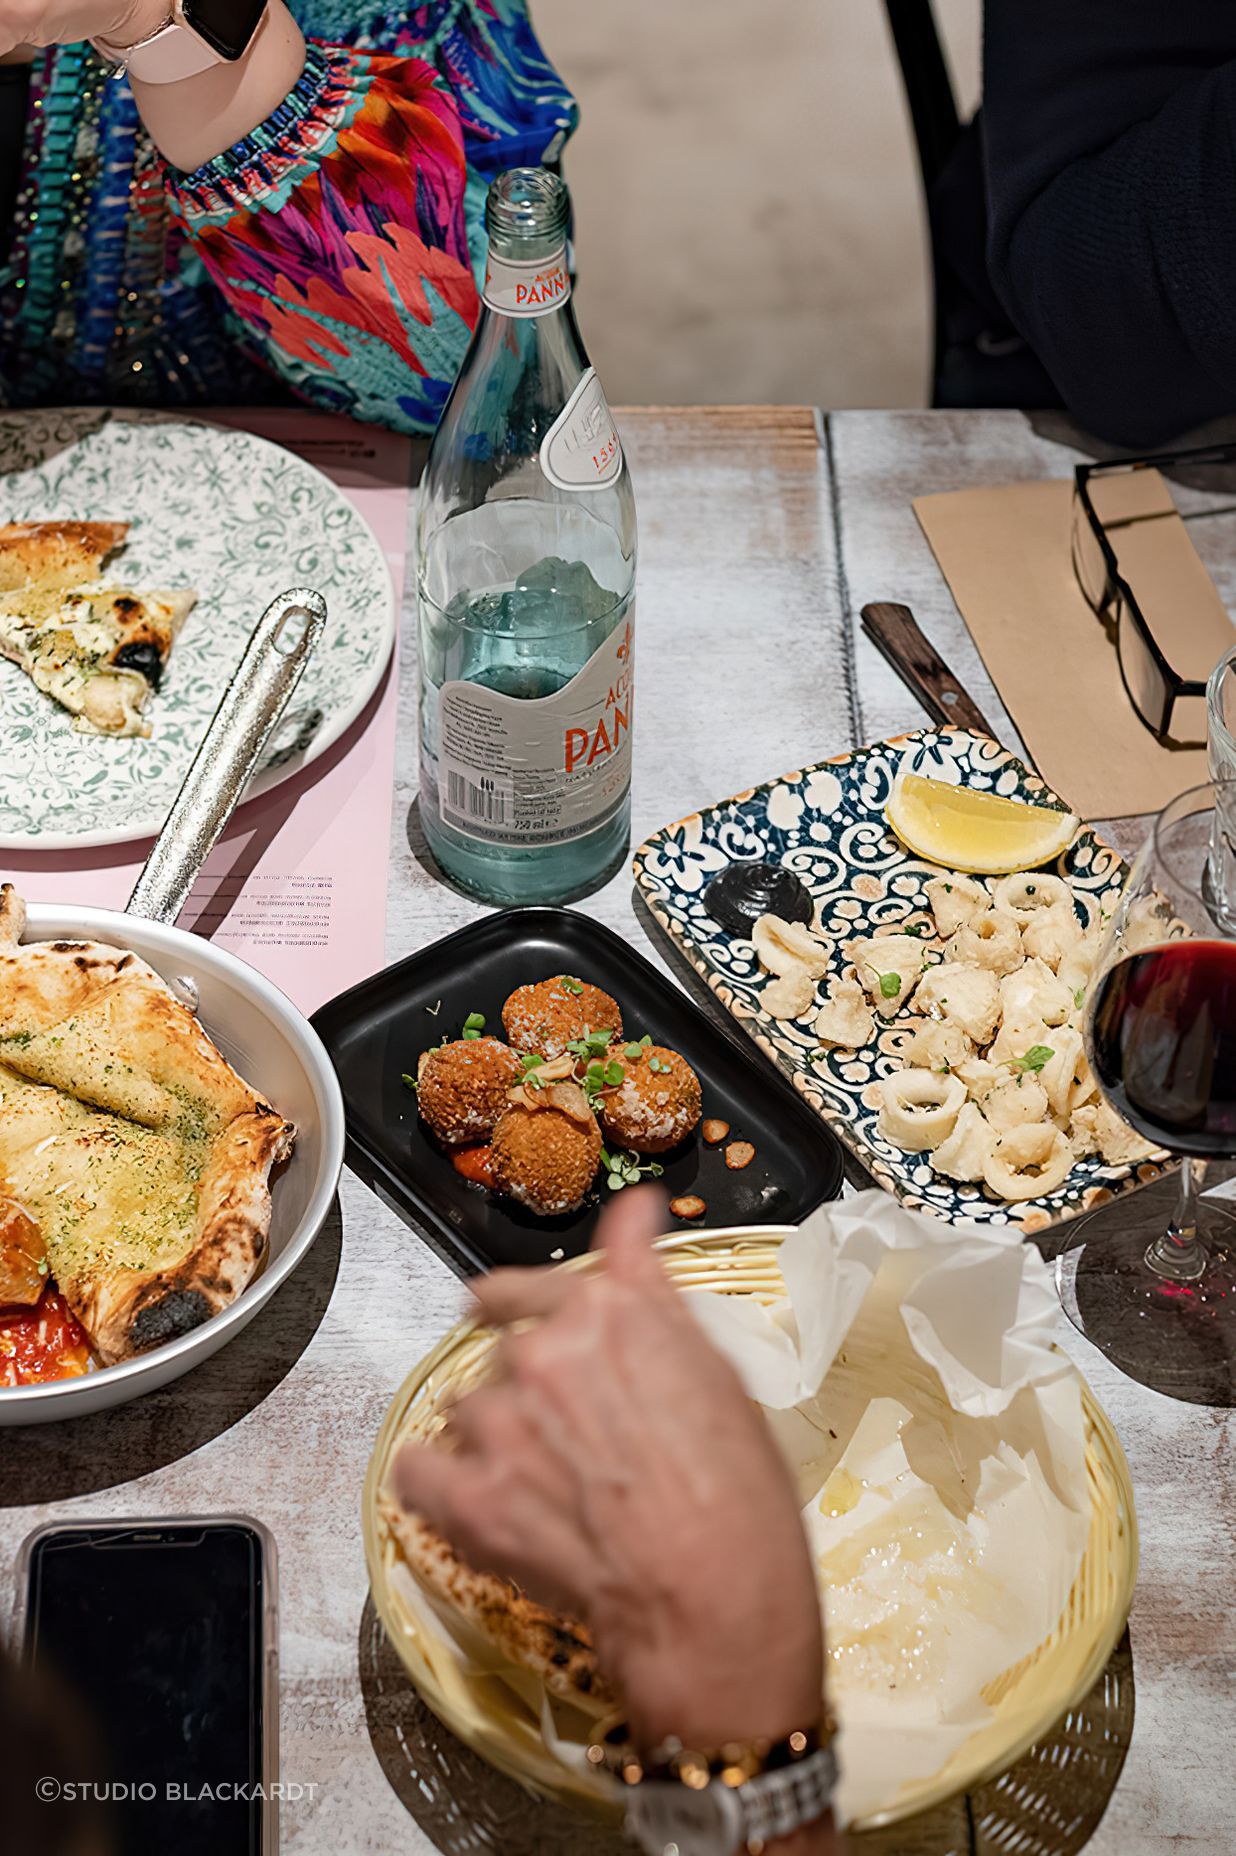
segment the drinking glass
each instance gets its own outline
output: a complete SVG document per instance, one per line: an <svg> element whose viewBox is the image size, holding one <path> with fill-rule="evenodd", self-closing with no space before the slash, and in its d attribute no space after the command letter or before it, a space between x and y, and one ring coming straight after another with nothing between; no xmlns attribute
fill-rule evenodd
<svg viewBox="0 0 1236 1856"><path fill-rule="evenodd" d="M1236 645L1219 660L1207 683L1207 736L1209 773L1212 781L1236 780Z"/></svg>
<svg viewBox="0 0 1236 1856"><path fill-rule="evenodd" d="M1181 1163L1173 1210L1155 1190L1123 1199L1083 1229L1057 1262L1062 1301L1077 1326L1124 1370L1166 1392L1208 1403L1233 1404L1236 1381L1236 1226L1226 1201L1203 1197L1209 1164L1236 1157L1236 783L1222 782L1186 791L1160 813L1107 927L1088 1014L1087 1053L1105 1100L1139 1133Z"/></svg>

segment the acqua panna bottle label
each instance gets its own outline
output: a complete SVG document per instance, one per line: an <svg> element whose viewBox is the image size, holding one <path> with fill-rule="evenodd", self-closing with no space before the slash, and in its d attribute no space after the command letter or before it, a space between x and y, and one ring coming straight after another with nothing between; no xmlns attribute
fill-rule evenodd
<svg viewBox="0 0 1236 1856"><path fill-rule="evenodd" d="M623 803L631 782L633 699L633 608L574 677L558 690L544 697L518 698L467 680L444 683L438 697L438 782L442 820L464 834L496 845L530 847L566 844L606 825Z"/></svg>
<svg viewBox="0 0 1236 1856"><path fill-rule="evenodd" d="M512 259L496 254L491 247L488 257L483 299L488 306L502 314L519 318L539 317L550 313L568 300L572 287L566 263L566 244L550 258L530 261Z"/></svg>
<svg viewBox="0 0 1236 1856"><path fill-rule="evenodd" d="M559 416L547 432L540 449L540 463L544 475L557 488L573 491L605 488L616 480L624 462L621 441L595 367L588 366Z"/></svg>

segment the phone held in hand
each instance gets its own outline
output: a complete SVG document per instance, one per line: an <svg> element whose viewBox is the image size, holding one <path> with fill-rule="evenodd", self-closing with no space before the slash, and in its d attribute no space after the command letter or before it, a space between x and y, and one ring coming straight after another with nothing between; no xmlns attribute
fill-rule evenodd
<svg viewBox="0 0 1236 1856"><path fill-rule="evenodd" d="M268 1529L252 1519L233 1515L78 1524L59 1522L40 1527L23 1543L17 1587L25 1595L20 1640L23 1665L35 1691L63 1709L63 1762L83 1769L30 1776L45 1808L88 1805L112 1856L146 1856L150 1850L175 1850L178 1856L275 1856L279 1846L277 1611L276 1547Z"/></svg>

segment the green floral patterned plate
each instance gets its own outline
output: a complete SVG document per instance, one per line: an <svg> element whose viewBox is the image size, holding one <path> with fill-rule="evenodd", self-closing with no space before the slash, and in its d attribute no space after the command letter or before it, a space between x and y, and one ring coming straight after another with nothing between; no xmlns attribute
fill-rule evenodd
<svg viewBox="0 0 1236 1856"><path fill-rule="evenodd" d="M294 775L326 751L359 715L381 679L393 644L395 619L390 573L376 537L346 497L315 468L276 445L239 430L157 413L74 409L0 414L0 522L31 519L126 520L132 524L126 547L104 573L142 587L195 587L199 599L177 640L161 687L147 705L150 739L100 738L74 733L67 713L38 691L20 669L0 660L0 847L32 849L102 845L144 838L158 831L253 626L270 600L288 586L309 584L320 590L328 604L329 626L249 792L255 795Z"/></svg>

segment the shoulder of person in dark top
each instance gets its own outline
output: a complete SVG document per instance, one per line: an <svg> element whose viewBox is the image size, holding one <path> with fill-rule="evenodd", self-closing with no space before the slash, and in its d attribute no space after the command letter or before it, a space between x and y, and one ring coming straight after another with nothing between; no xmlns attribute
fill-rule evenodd
<svg viewBox="0 0 1236 1856"><path fill-rule="evenodd" d="M933 244L936 335L932 404L950 408L1009 407L1036 410L1061 407L1060 394L1029 344L1013 325L991 282L986 257L988 210L983 163L982 113L960 129L955 145L931 184L929 202Z"/></svg>
<svg viewBox="0 0 1236 1856"><path fill-rule="evenodd" d="M1097 436L1134 449L1157 445L1236 407L1236 17L1210 0L1036 0L986 0L982 127L988 201L987 263L991 282L1013 325L1034 349L1074 417Z"/></svg>

